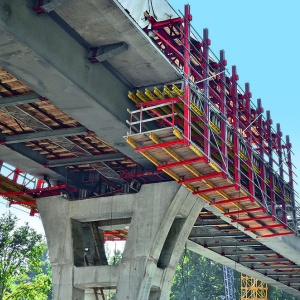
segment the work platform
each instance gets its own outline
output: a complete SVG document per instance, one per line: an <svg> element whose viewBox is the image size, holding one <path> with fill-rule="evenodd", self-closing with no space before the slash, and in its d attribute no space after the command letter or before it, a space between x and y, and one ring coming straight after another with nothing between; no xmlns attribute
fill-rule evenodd
<svg viewBox="0 0 300 300"><path fill-rule="evenodd" d="M155 189L162 184L175 190L179 189L174 180L182 186L175 203L182 208L172 214L174 222L165 228L164 236L187 217L198 219L194 223L190 219L189 232L185 232L180 245L184 244L188 235L188 246L197 252L295 294L299 294L299 206L295 200L291 143L288 138L283 139L279 124L273 130L270 111L264 117L261 101L254 105L251 100L250 86L246 84L244 92L238 85L238 76L235 66L228 72L224 50L217 59L209 50L208 29L204 30L203 37L198 40L189 31L190 14L187 10L184 16L158 21L146 12L144 21L150 23L143 31L117 1L49 1L55 11L48 14L48 1L39 1L39 7L31 7L31 0L4 1L5 5L0 10L0 29L3 39L0 43L0 94L0 128L1 132L0 159L16 167L5 171L7 165L2 162L0 192L12 204L18 204L31 208L31 214L38 213L36 201L44 202L46 219L48 208L60 214L62 224L66 222L64 213L56 210L62 202L76 211L76 206L83 207L80 212L84 212L84 203L95 202L98 206L107 203L106 211L110 212L108 197L134 197L139 204L139 189ZM130 234L127 229L107 230L103 226L104 239L126 239ZM191 209L188 217L182 201L187 192L196 205L203 204L202 212ZM162 215L163 222L168 221L159 209L161 204L159 194L153 207ZM141 221L143 227L148 213L146 209ZM128 129L127 144L121 139ZM126 125L126 107L131 117ZM27 177L26 171L39 179ZM93 215L92 222L99 218L99 214ZM147 204L152 212L151 201L147 199ZM51 206L52 195L57 206ZM182 252L178 245L177 257ZM119 209L121 201L114 205ZM12 13L7 16L7 7Z"/></svg>
<svg viewBox="0 0 300 300"><path fill-rule="evenodd" d="M294 234L288 226L270 213L270 209L266 204L250 195L246 188L235 183L233 177L229 176L218 166L217 162L212 161L208 161L201 149L197 145L192 143L188 146L184 146L184 138L182 133L178 128L172 127L134 134L129 134L126 138L127 141L136 151L141 153L153 163L156 165L158 170L162 170L178 182L184 186L195 195L197 195L209 203L209 205L214 206L218 209L225 215L231 217L233 223L240 223L244 226L246 231L257 232L258 237L264 237Z"/></svg>

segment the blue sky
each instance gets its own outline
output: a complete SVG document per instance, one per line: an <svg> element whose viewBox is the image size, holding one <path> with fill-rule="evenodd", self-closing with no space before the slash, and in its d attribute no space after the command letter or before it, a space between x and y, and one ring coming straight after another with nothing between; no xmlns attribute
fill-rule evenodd
<svg viewBox="0 0 300 300"><path fill-rule="evenodd" d="M245 83L249 81L252 94L252 101L256 103L257 98L261 98L265 111L270 110L274 125L280 123L284 138L289 134L295 155L292 162L298 167L295 171L300 179L300 135L299 131L300 111L300 94L298 90L300 86L299 78L300 66L300 59L298 55L300 43L299 38L300 20L299 16L300 6L300 0L291 0L283 2L276 0L268 0L260 1L256 0L248 1L229 0L225 1L217 0L212 2L208 1L190 0L191 12L193 17L192 25L202 37L203 28L208 28L212 51L219 57L219 50L224 49L227 61L227 67L231 70L231 65L236 65L239 78L239 85L244 88ZM168 0L174 8L183 12L187 1L179 0ZM299 192L299 187L295 187Z"/></svg>

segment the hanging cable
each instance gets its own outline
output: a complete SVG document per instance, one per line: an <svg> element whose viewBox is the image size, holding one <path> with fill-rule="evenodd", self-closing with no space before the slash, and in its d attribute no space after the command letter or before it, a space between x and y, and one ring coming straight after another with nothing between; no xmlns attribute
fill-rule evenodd
<svg viewBox="0 0 300 300"><path fill-rule="evenodd" d="M157 21L157 17L154 11L152 0L148 0L149 11L150 13L152 9L153 15L153 16Z"/></svg>

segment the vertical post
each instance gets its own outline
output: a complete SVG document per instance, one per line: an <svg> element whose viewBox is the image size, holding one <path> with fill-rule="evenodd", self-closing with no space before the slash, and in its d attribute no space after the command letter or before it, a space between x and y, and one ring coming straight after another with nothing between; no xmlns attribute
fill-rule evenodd
<svg viewBox="0 0 300 300"><path fill-rule="evenodd" d="M238 76L236 70L236 66L232 67L231 87L230 96L231 96L231 100L233 103L232 113L233 123L233 142L234 164L234 173L235 181L236 185L240 185L240 167L239 146L239 135L238 137L239 121L238 109L237 84Z"/></svg>
<svg viewBox="0 0 300 300"><path fill-rule="evenodd" d="M190 145L191 137L191 121L190 100L190 89L189 82L191 73L190 66L190 21L192 20L192 16L190 13L190 5L185 5L184 31L184 136L185 138L184 143L185 147Z"/></svg>
<svg viewBox="0 0 300 300"><path fill-rule="evenodd" d="M228 167L227 146L227 127L226 123L227 119L226 106L226 80L225 67L227 63L225 59L225 51L221 49L220 54L220 99L221 97L220 106L220 110L222 115L221 124L221 142L222 168L223 170L227 175L228 171Z"/></svg>
<svg viewBox="0 0 300 300"><path fill-rule="evenodd" d="M19 170L21 169L15 168L13 176L13 182L17 183L19 176L19 174L23 171Z"/></svg>
<svg viewBox="0 0 300 300"><path fill-rule="evenodd" d="M265 153L264 146L264 138L263 119L262 114L264 110L263 110L261 102L261 99L257 99L257 113L259 114L258 121L257 120L258 124L259 141L259 145L260 163L260 186L262 194L262 201L266 195L266 190L265 175L264 156L264 151Z"/></svg>
<svg viewBox="0 0 300 300"><path fill-rule="evenodd" d="M209 97L209 78L208 80L209 74L209 49L210 41L208 37L208 30L206 27L203 32L203 71L204 69L203 76L203 83L204 93L205 97L203 105L204 111L204 120L206 119L207 123L205 124L204 125L204 154L205 152L207 158L207 162L209 161L210 157L210 123L209 125L210 119Z"/></svg>
<svg viewBox="0 0 300 300"><path fill-rule="evenodd" d="M294 192L293 173L291 156L291 152L292 144L290 143L290 139L288 135L287 134L286 138L287 160L288 167L289 181L289 185L291 189L291 205L293 209L293 214L294 220L296 220L295 209L295 199Z"/></svg>
<svg viewBox="0 0 300 300"><path fill-rule="evenodd" d="M36 189L39 190L42 188L43 188L44 181L40 179L38 179L37 182Z"/></svg>
<svg viewBox="0 0 300 300"><path fill-rule="evenodd" d="M282 207L283 219L284 224L286 224L287 219L286 218L286 207L284 191L284 186L283 182L284 176L283 166L282 151L282 146L281 139L282 133L280 128L280 124L278 122L277 127L277 147L277 152L279 160L279 171L280 177L279 182L280 194Z"/></svg>
<svg viewBox="0 0 300 300"><path fill-rule="evenodd" d="M139 123L140 127L139 125L140 131L139 133L142 133L142 121L143 111L143 107L141 104L140 111L140 125Z"/></svg>
<svg viewBox="0 0 300 300"><path fill-rule="evenodd" d="M247 132L248 137L248 141L249 145L247 146L248 158L248 168L249 188L249 193L254 197L255 195L254 178L252 150L251 145L252 147L252 132L251 127L252 129L251 121L252 123L251 114L251 104L250 100L251 96L250 87L249 83L245 83L245 95L246 105L247 123L246 123L248 134Z"/></svg>
<svg viewBox="0 0 300 300"><path fill-rule="evenodd" d="M267 137L268 147L269 167L269 177L270 183L269 181L270 192L271 208L273 219L276 214L275 208L275 204L274 185L273 166L272 140L272 135L271 126L272 122L271 118L270 111L268 111L266 112L267 116Z"/></svg>

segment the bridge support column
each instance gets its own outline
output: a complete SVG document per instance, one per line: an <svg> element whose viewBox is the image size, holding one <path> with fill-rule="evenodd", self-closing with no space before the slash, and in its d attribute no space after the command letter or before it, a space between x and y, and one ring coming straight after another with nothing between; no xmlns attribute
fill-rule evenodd
<svg viewBox="0 0 300 300"><path fill-rule="evenodd" d="M53 272L53 284L54 299L84 299L83 290L94 288L105 288L112 287L117 288L116 300L168 300L175 271L187 238L191 231L197 217L204 205L202 200L174 182L154 184L144 185L138 194L119 195L110 197L72 201L59 197L40 198L37 202L45 229ZM90 267L84 266L83 255L85 244L80 224L97 221L100 229L117 228L122 229L127 222L129 227L126 243L121 263L117 266L108 266L103 265Z"/></svg>

